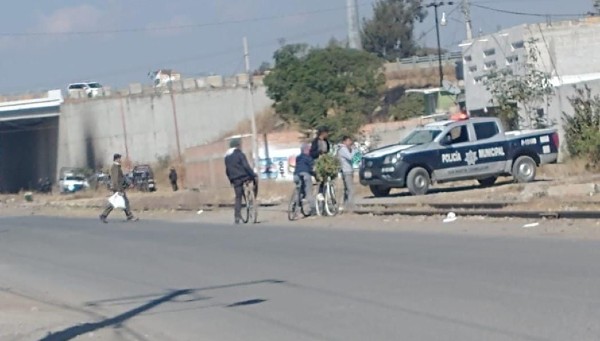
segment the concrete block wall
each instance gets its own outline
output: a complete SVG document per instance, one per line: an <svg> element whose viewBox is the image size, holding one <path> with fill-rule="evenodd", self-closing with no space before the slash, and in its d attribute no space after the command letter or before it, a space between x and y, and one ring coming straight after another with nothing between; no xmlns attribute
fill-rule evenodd
<svg viewBox="0 0 600 341"><path fill-rule="evenodd" d="M166 155L177 158L178 152L178 135L181 154L187 148L211 142L227 133L250 116L250 98L246 88L222 88L211 90L200 90L166 93L139 94L130 96L115 96L85 100L66 101L62 106L59 128L59 144L58 167L72 166L83 167L96 167L110 164L112 154L118 152L128 157L132 163L151 163ZM261 112L273 103L266 95L265 87L258 87L254 93L255 112ZM175 126L174 111L177 117L177 130Z"/></svg>

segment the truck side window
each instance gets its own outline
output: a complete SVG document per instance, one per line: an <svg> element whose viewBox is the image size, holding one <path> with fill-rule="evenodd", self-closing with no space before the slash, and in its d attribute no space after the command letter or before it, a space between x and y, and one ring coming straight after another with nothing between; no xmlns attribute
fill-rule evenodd
<svg viewBox="0 0 600 341"><path fill-rule="evenodd" d="M450 130L449 134L451 137L451 144L455 144L469 142L469 138L467 126L466 125L462 125L454 128Z"/></svg>
<svg viewBox="0 0 600 341"><path fill-rule="evenodd" d="M490 138L496 136L499 132L498 125L494 122L484 122L482 123L475 123L474 126L476 136L477 140L489 139Z"/></svg>

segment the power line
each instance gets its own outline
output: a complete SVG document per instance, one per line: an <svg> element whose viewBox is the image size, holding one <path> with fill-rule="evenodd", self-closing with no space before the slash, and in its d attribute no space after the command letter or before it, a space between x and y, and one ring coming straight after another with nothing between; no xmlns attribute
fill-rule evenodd
<svg viewBox="0 0 600 341"><path fill-rule="evenodd" d="M276 20L301 16L318 14L337 11L346 10L347 6L335 7L324 9L300 12L288 14L251 18L247 19L219 21L215 22L178 25L155 27L144 27L124 29L113 29L105 30L83 31L57 32L8 32L0 33L0 37L35 37L58 36L80 36L93 35L116 34L128 33L151 32L175 30L200 28L225 25L247 23ZM356 5L359 7L370 5L369 1Z"/></svg>
<svg viewBox="0 0 600 341"><path fill-rule="evenodd" d="M421 34L419 38L415 41L419 42L422 42L424 38L432 32L436 27L434 24L431 28ZM453 9L446 14L447 18L449 18L455 11L459 9L459 5L455 5Z"/></svg>
<svg viewBox="0 0 600 341"><path fill-rule="evenodd" d="M486 10L502 13L508 14L525 16L540 17L548 18L549 17L579 17L586 15L581 13L577 14L551 14L535 13L521 12L494 8L483 5L472 3L471 6Z"/></svg>

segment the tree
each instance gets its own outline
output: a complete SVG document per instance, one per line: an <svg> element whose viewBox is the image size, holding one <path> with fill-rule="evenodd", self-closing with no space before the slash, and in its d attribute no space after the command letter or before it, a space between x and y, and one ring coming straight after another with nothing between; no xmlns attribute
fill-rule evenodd
<svg viewBox="0 0 600 341"><path fill-rule="evenodd" d="M593 0L593 6L596 14L600 14L600 0Z"/></svg>
<svg viewBox="0 0 600 341"><path fill-rule="evenodd" d="M268 96L275 101L274 108L278 115L287 122L299 123L301 129L313 129L324 125L330 127L334 140L345 134L354 135L365 121L369 119L379 102L384 85L384 77L381 71L382 61L371 54L364 51L343 48L338 46L330 46L326 48L312 48L302 45L287 45L279 49L274 55L275 65L271 72L264 79Z"/></svg>
<svg viewBox="0 0 600 341"><path fill-rule="evenodd" d="M395 119L400 121L424 115L425 109L425 99L423 94L419 93L405 93L399 100L397 103L390 107L389 115Z"/></svg>
<svg viewBox="0 0 600 341"><path fill-rule="evenodd" d="M527 60L521 64L513 64L515 67L507 67L500 69L492 69L484 76L484 84L486 88L492 95L492 103L498 107L497 115L509 129L517 129L520 124L530 127L541 128L550 125L545 116L540 116L537 110L554 92L554 88L550 81L550 74L537 69L537 64L540 54L535 44L536 40L532 39L527 42ZM526 117L519 117L519 106L524 110Z"/></svg>
<svg viewBox="0 0 600 341"><path fill-rule="evenodd" d="M564 112L562 118L567 144L567 148L571 156L578 157L585 157L588 161L588 167L596 169L600 166L600 96L591 94L591 90L587 85L583 88L576 88L576 92L574 96L570 97L569 101L574 110L574 115L569 115Z"/></svg>
<svg viewBox="0 0 600 341"><path fill-rule="evenodd" d="M362 40L364 49L390 61L415 55L417 51L417 44L414 39L414 30L416 21L422 22L427 13L423 8L420 0L379 0L373 7L373 18L363 20Z"/></svg>

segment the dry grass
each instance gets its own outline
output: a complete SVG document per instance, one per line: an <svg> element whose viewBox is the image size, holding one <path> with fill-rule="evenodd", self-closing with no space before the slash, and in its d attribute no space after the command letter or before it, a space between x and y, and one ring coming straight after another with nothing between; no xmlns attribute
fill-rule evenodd
<svg viewBox="0 0 600 341"><path fill-rule="evenodd" d="M538 174L543 177L546 177L552 179L563 179L569 177L577 177L579 176L584 177L589 176L595 174L586 169L587 160L579 159L569 159L571 160L566 160L559 164L551 164L542 166L539 170Z"/></svg>
<svg viewBox="0 0 600 341"><path fill-rule="evenodd" d="M439 80L439 74L437 66L436 67L426 68L417 68L395 71L387 72L386 75L387 83L389 87L401 86L419 88L434 84L438 84ZM454 66L444 66L443 73L444 71L444 78L451 81L456 81L456 76Z"/></svg>
<svg viewBox="0 0 600 341"><path fill-rule="evenodd" d="M283 121L278 117L273 108L268 108L256 114L256 121L257 133L264 134L278 131L282 131L288 129L295 129ZM250 133L252 129L250 119L246 119L238 124L235 128L223 135L223 138L234 135Z"/></svg>

